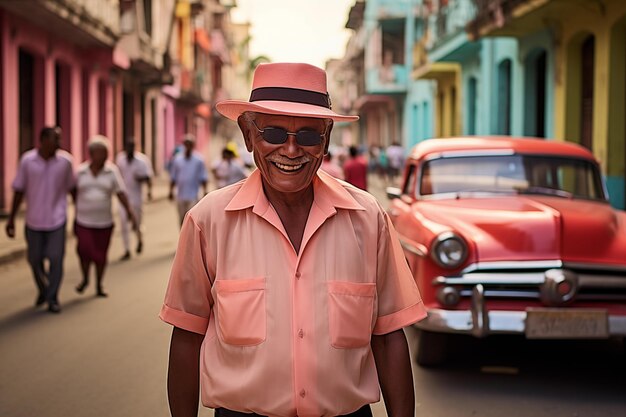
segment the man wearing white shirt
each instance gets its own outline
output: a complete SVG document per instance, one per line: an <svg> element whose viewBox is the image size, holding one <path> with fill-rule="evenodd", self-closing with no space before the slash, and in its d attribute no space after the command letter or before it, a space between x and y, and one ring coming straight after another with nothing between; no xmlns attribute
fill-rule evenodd
<svg viewBox="0 0 626 417"><path fill-rule="evenodd" d="M135 215L137 223L137 244L136 251L138 254L142 252L143 246L141 227L143 199L142 187L144 183L147 184L147 190L148 200L152 199L151 191L152 185L153 170L150 161L146 155L135 150L135 143L133 139L128 139L125 144L125 151L119 153L116 158L116 163L124 181L128 197L129 203ZM119 212L122 238L125 252L120 260L126 260L130 259L130 223L126 212L121 206Z"/></svg>

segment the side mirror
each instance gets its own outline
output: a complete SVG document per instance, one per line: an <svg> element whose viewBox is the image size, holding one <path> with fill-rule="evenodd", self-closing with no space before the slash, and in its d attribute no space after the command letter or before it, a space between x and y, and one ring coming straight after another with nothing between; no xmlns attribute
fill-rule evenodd
<svg viewBox="0 0 626 417"><path fill-rule="evenodd" d="M392 200L395 199L400 198L402 193L401 189L396 187L387 187L386 190L386 192L388 199Z"/></svg>

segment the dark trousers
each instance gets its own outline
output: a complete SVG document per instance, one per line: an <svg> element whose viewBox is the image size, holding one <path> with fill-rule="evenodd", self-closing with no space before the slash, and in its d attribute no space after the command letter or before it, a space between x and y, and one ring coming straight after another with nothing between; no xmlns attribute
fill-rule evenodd
<svg viewBox="0 0 626 417"><path fill-rule="evenodd" d="M25 227L25 235L27 243L27 253L28 261L31 267L34 278L40 294L44 296L47 302L58 302L57 298L63 274L63 261L65 248L66 228L65 224L56 229L48 231L38 231ZM49 262L49 267L47 272L44 267L44 261L46 258Z"/></svg>
<svg viewBox="0 0 626 417"><path fill-rule="evenodd" d="M216 408L215 411L215 417L265 417L254 413L244 413L223 408ZM347 415L341 416L337 417L372 417L371 409L369 405L365 405L358 410L354 412Z"/></svg>

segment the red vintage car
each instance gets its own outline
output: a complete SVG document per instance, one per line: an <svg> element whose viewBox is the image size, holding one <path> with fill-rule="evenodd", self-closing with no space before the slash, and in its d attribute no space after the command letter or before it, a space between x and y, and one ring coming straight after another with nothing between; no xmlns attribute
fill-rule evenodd
<svg viewBox="0 0 626 417"><path fill-rule="evenodd" d="M416 325L420 330L417 361L422 366L436 365L445 359L446 333L462 333L480 337L495 334L522 334L529 338L605 338L626 336L626 213L610 207L598 163L588 150L575 144L550 140L502 137L427 139L416 146L407 160L402 188L388 188L387 193L391 200L389 211L428 311L428 317Z"/></svg>

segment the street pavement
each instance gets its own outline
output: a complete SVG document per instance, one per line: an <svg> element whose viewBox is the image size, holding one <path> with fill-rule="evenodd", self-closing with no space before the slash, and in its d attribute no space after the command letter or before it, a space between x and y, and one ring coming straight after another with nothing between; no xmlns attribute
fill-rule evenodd
<svg viewBox="0 0 626 417"><path fill-rule="evenodd" d="M171 328L157 318L166 287L178 233L177 215L174 205L163 197L167 183L160 183L155 202L145 205L145 252L125 262L116 261L123 253L119 233L114 234L110 255L111 262L105 278L105 287L111 296L105 299L94 297L93 281L82 296L73 291L81 279L73 238L68 239L65 263L65 276L60 296L63 312L57 316L34 308L35 289L28 265L22 256L0 265L0 417L114 417L167 416L166 381L168 348ZM586 417L625 416L626 408L623 351L619 342L564 342L526 341L520 338L499 338L480 341L454 337L452 360L440 369L422 369L413 365L416 393L416 415L438 417L479 416ZM411 351L415 351L416 331L407 328ZM386 417L383 405L379 403L373 406L375 417ZM212 416L211 410L201 409L200 416ZM382 197L382 184L378 184L375 192Z"/></svg>
<svg viewBox="0 0 626 417"><path fill-rule="evenodd" d="M119 231L115 229L109 254L110 263L103 284L110 297L104 299L95 297L94 277L83 295L76 293L74 289L81 279L74 237L68 232L64 279L60 294L62 314L52 315L44 308L34 309L35 286L24 254L23 219L19 218L16 227L19 232L15 240L9 240L1 229L0 254L4 254L0 267L0 417L120 416L168 416L165 384L168 350L171 327L161 322L157 317L165 291L178 236L178 223L175 205L167 200L168 184L166 179L156 179L153 191L154 201L144 205L144 252L124 262L118 261L123 252ZM209 416L214 413L204 408L199 416Z"/></svg>

